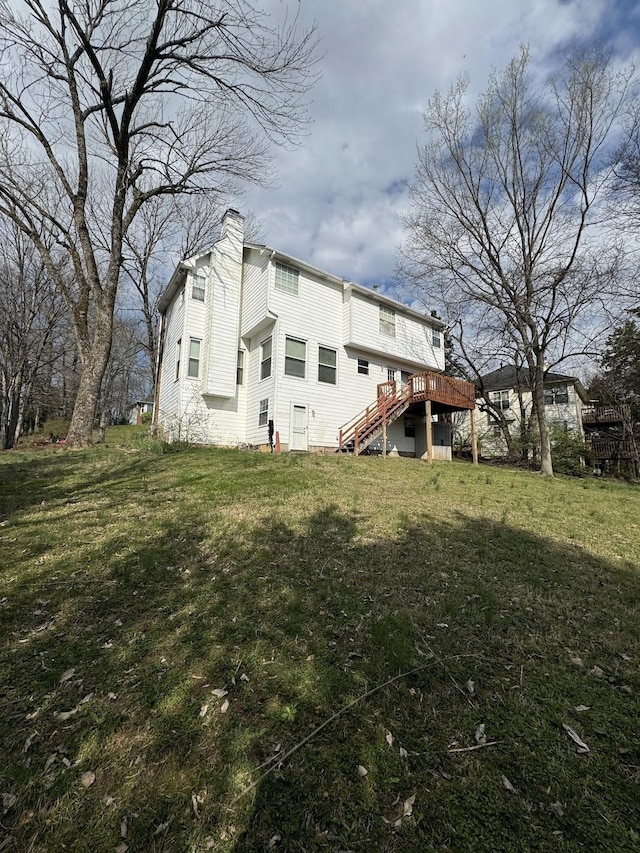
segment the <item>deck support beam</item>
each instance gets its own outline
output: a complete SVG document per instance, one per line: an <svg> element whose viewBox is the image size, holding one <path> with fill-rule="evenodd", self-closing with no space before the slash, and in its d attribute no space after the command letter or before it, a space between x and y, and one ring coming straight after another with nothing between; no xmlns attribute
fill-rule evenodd
<svg viewBox="0 0 640 853"><path fill-rule="evenodd" d="M478 465L478 451L477 434L475 412L475 408L470 410L471 441L472 447L472 457L474 465Z"/></svg>
<svg viewBox="0 0 640 853"><path fill-rule="evenodd" d="M422 458L432 464L433 459L433 440L432 417L432 405L431 400L425 400L425 424L426 446L426 451Z"/></svg>

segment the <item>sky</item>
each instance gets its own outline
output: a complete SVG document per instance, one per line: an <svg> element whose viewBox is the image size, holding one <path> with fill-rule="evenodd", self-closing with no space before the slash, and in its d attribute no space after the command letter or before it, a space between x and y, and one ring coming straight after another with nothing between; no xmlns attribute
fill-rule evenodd
<svg viewBox="0 0 640 853"><path fill-rule="evenodd" d="M278 149L275 153L276 184L268 189L250 189L238 204L242 212L253 211L262 224L262 236L267 244L342 277L371 287L375 282L392 295L397 295L394 273L398 248L403 238L402 216L408 205L407 182L413 178L418 146L425 142L424 111L435 90L446 92L461 74L468 75L471 98L485 89L491 71L503 69L523 44L529 47L536 71L543 78L559 68L570 45L601 41L611 48L617 61L640 60L640 1L623 0L384 0L270 0L276 14L298 12L302 26L315 22L320 42L319 80L311 91L310 115L312 122L302 143L295 149Z"/></svg>

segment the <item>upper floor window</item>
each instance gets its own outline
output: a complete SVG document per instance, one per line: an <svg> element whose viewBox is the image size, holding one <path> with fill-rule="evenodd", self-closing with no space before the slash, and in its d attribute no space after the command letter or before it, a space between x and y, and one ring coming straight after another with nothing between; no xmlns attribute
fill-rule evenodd
<svg viewBox="0 0 640 853"><path fill-rule="evenodd" d="M180 369L181 347L181 339L178 339L176 345L176 351L175 374L175 380L179 379L180 375Z"/></svg>
<svg viewBox="0 0 640 853"><path fill-rule="evenodd" d="M395 310L382 305L379 306L379 327L380 333L393 337L396 335L396 314Z"/></svg>
<svg viewBox="0 0 640 853"><path fill-rule="evenodd" d="M357 373L365 375L369 375L369 361L365 359L358 358L357 367Z"/></svg>
<svg viewBox="0 0 640 853"><path fill-rule="evenodd" d="M197 301L204 302L205 300L205 292L206 278L201 275L197 275L192 285L192 299Z"/></svg>
<svg viewBox="0 0 640 853"><path fill-rule="evenodd" d="M440 331L436 329L432 329L432 346L435 348L441 348L441 336Z"/></svg>
<svg viewBox="0 0 640 853"><path fill-rule="evenodd" d="M191 378L199 378L200 352L201 341L199 339L191 338L189 346L188 377Z"/></svg>
<svg viewBox="0 0 640 853"><path fill-rule="evenodd" d="M262 380L271 376L272 357L272 338L270 337L261 343L260 379Z"/></svg>
<svg viewBox="0 0 640 853"><path fill-rule="evenodd" d="M245 353L243 349L239 349L237 353L237 374L236 385L243 385L244 367L244 357Z"/></svg>
<svg viewBox="0 0 640 853"><path fill-rule="evenodd" d="M506 410L510 408L509 390L504 390L500 391L491 392L490 398L495 407L502 410Z"/></svg>
<svg viewBox="0 0 640 853"><path fill-rule="evenodd" d="M545 405L559 405L568 403L568 386L564 384L562 385L558 385L546 386L544 389L544 401Z"/></svg>
<svg viewBox="0 0 640 853"><path fill-rule="evenodd" d="M306 372L306 342L293 338L287 337L285 340L285 366L284 371L286 375L302 378L305 378Z"/></svg>
<svg viewBox="0 0 640 853"><path fill-rule="evenodd" d="M287 266L279 262L276 262L275 279L275 288L294 295L298 295L298 285L299 275L298 270Z"/></svg>
<svg viewBox="0 0 640 853"><path fill-rule="evenodd" d="M337 350L319 346L318 369L318 381L336 385L337 375Z"/></svg>

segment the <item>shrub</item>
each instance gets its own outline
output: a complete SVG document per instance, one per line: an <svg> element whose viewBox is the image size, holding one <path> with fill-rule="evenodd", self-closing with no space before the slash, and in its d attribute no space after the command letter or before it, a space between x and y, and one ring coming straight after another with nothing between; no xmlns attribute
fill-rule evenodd
<svg viewBox="0 0 640 853"><path fill-rule="evenodd" d="M584 477L587 472L587 466L591 465L590 453L582 436L567 431L555 425L551 425L550 429L552 450L552 460L554 471L574 476Z"/></svg>
<svg viewBox="0 0 640 853"><path fill-rule="evenodd" d="M70 420L62 418L49 418L43 424L42 431L47 439L51 441L56 441L63 438L66 438L70 425Z"/></svg>

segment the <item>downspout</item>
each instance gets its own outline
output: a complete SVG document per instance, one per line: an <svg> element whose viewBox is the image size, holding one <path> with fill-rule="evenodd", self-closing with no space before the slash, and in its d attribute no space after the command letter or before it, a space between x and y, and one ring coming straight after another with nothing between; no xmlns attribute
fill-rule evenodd
<svg viewBox="0 0 640 853"><path fill-rule="evenodd" d="M154 395L154 407L152 425L152 430L155 435L158 425L160 392L160 388L162 377L162 368L166 331L166 311L161 316L161 325L159 338Z"/></svg>
<svg viewBox="0 0 640 853"><path fill-rule="evenodd" d="M277 379L277 364L279 348L279 315L277 318L274 327L274 334L272 337L272 375L273 401L272 418L274 425L274 434L279 431L276 417L277 409L278 382ZM271 314L271 289L274 278L274 258L277 251L273 250L269 259L269 273L267 287L267 312ZM289 443L287 437L287 444Z"/></svg>

